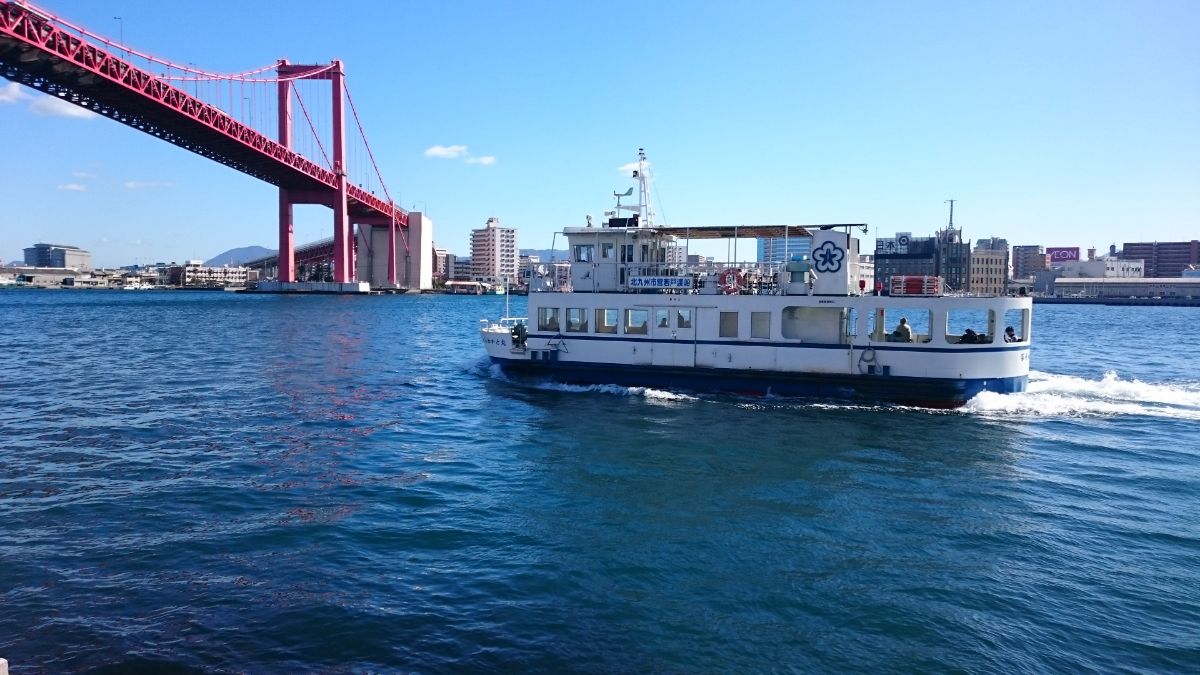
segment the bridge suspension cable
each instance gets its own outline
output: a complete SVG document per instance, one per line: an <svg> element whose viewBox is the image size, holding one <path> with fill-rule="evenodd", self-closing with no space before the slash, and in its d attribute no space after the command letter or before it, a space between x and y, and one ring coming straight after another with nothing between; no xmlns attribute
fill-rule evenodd
<svg viewBox="0 0 1200 675"><path fill-rule="evenodd" d="M389 202L393 201L388 190L366 136L359 116L351 95L348 82L344 86L347 99L365 148L385 196Z"/></svg>

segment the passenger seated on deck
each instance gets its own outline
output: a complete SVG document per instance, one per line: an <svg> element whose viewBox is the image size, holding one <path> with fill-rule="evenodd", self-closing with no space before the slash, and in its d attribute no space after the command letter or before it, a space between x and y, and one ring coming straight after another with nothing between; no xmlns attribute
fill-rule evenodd
<svg viewBox="0 0 1200 675"><path fill-rule="evenodd" d="M911 329L905 317L902 317L899 321L898 325L892 334L892 340L894 341L911 342L913 338Z"/></svg>
<svg viewBox="0 0 1200 675"><path fill-rule="evenodd" d="M1012 326L1008 326L1005 330L1004 337L1004 342L1009 343L1015 342L1019 342L1020 338L1016 336L1014 328Z"/></svg>
<svg viewBox="0 0 1200 675"><path fill-rule="evenodd" d="M964 332L959 341L960 344L976 344L980 342L979 337L972 328L967 328Z"/></svg>

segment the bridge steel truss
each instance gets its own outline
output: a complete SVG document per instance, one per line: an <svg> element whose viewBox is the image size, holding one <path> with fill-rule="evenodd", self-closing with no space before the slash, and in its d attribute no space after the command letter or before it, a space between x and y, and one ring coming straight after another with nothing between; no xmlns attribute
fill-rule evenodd
<svg viewBox="0 0 1200 675"><path fill-rule="evenodd" d="M301 66L278 62L279 141L270 139L212 105L198 99L65 29L61 20L8 0L0 0L0 76L88 109L279 187L279 281L294 282L296 265L292 215L293 204L324 204L334 210L333 253L335 281L348 282L354 279L354 238L350 227L355 224L389 228L391 244L389 282L396 285L395 246L397 232L408 227L408 212L347 181L345 166L344 72L340 60L322 66ZM332 171L291 150L290 105L290 79L330 79L333 90L334 154Z"/></svg>

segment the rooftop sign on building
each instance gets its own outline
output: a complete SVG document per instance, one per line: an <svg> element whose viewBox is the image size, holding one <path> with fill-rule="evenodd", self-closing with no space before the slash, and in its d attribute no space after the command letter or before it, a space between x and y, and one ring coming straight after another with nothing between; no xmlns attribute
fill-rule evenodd
<svg viewBox="0 0 1200 675"><path fill-rule="evenodd" d="M1080 247L1046 247L1046 255L1049 257L1051 264L1080 260Z"/></svg>

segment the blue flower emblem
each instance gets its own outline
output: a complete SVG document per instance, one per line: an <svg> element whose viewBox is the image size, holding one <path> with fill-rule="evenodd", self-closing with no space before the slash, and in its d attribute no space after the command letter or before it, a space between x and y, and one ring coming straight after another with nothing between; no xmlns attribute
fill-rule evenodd
<svg viewBox="0 0 1200 675"><path fill-rule="evenodd" d="M824 273L834 273L840 271L845 254L845 251L832 242L827 240L813 252L814 267L817 272Z"/></svg>

